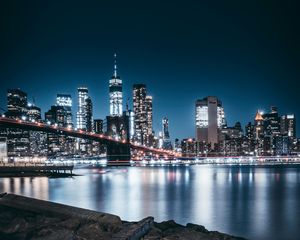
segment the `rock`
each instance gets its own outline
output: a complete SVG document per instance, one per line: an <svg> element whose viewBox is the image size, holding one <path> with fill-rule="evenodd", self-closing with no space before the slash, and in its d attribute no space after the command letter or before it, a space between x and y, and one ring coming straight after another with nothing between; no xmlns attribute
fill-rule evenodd
<svg viewBox="0 0 300 240"><path fill-rule="evenodd" d="M116 240L127 239L138 239L142 238L145 240L191 240L243 240L240 238L217 232L210 232L203 226L189 223L185 226L179 224L172 220L159 223L155 223L153 217L149 217L137 222L122 222L119 216L110 214L102 213L49 202L32 199L12 194L6 194L0 198L0 239L28 239L65 240L112 239Z"/></svg>
<svg viewBox="0 0 300 240"><path fill-rule="evenodd" d="M78 237L81 239L109 239L111 238L111 234L109 232L105 231L100 227L98 223L89 223L91 224L86 224L80 227L76 233L77 237Z"/></svg>
<svg viewBox="0 0 300 240"><path fill-rule="evenodd" d="M191 229L197 232L207 233L209 232L204 226L200 225L192 224L193 223L189 223L185 226L189 229Z"/></svg>
<svg viewBox="0 0 300 240"><path fill-rule="evenodd" d="M184 228L184 226L177 223L173 220L168 220L170 221L164 221L160 223L156 223L155 221L154 226L162 231L164 231L177 228Z"/></svg>
<svg viewBox="0 0 300 240"><path fill-rule="evenodd" d="M49 228L44 228L39 231L34 235L30 237L30 239L35 240L58 240L56 239L65 240L70 240L74 239L74 235L73 231L66 229L59 228L53 227L47 227Z"/></svg>

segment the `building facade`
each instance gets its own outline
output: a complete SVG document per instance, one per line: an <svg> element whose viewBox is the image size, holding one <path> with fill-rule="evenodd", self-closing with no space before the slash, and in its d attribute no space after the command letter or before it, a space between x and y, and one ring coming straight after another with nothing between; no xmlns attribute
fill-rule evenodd
<svg viewBox="0 0 300 240"><path fill-rule="evenodd" d="M197 100L195 105L195 109L196 137L196 141L201 142L205 142L206 144L210 144L213 150L218 143L219 130L226 125L224 110L221 101L215 97L209 96L201 100Z"/></svg>
<svg viewBox="0 0 300 240"><path fill-rule="evenodd" d="M147 136L148 132L147 123L146 100L146 95L147 97L146 90L146 85L144 84L134 84L133 87L133 101L134 121L134 133L135 131L134 140L137 142L143 145L147 144Z"/></svg>

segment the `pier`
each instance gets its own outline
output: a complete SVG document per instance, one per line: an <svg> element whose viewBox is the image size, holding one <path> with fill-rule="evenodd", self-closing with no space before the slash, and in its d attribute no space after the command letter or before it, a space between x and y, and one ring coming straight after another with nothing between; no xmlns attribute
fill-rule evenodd
<svg viewBox="0 0 300 240"><path fill-rule="evenodd" d="M30 163L1 163L0 166L0 177L15 176L41 176L39 175L46 176L71 176L73 175L73 171L74 165L72 164L52 164Z"/></svg>

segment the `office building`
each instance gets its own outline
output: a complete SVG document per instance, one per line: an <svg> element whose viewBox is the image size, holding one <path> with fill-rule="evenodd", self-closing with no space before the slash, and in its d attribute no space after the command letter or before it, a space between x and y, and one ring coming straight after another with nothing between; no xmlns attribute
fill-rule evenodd
<svg viewBox="0 0 300 240"><path fill-rule="evenodd" d="M169 121L167 117L164 117L162 120L162 128L163 140L163 144L162 148L164 149L171 150L173 149L172 144L170 137L169 130Z"/></svg>
<svg viewBox="0 0 300 240"><path fill-rule="evenodd" d="M219 130L225 126L226 126L225 116L223 107L222 102L215 97L209 96L201 100L197 100L195 105L196 105L195 111L196 113L196 141L205 143L210 145L213 150L218 143Z"/></svg>
<svg viewBox="0 0 300 240"><path fill-rule="evenodd" d="M27 120L31 122L40 122L41 120L41 109L38 107L32 104L28 104L27 109Z"/></svg>
<svg viewBox="0 0 300 240"><path fill-rule="evenodd" d="M25 120L26 119L27 109L27 103L28 105L27 98L27 93L19 89L9 89L7 92L7 111L5 115L10 118L16 118Z"/></svg>
<svg viewBox="0 0 300 240"><path fill-rule="evenodd" d="M65 113L66 117L66 123L68 127L73 127L73 123L72 108L72 99L71 95L67 94L57 94L56 101L56 105L64 108Z"/></svg>
<svg viewBox="0 0 300 240"><path fill-rule="evenodd" d="M89 96L88 95L88 89L85 87L79 87L78 90L78 109L77 114L76 125L77 129L86 130L87 121L86 120L86 111L87 109L86 104L86 100Z"/></svg>
<svg viewBox="0 0 300 240"><path fill-rule="evenodd" d="M295 139L296 137L296 122L295 115L293 114L287 114L289 115L284 115L281 117L280 126L280 130L281 134L286 135L292 139Z"/></svg>
<svg viewBox="0 0 300 240"><path fill-rule="evenodd" d="M94 132L97 134L102 134L104 133L104 129L103 120L101 119L95 119L94 122Z"/></svg>
<svg viewBox="0 0 300 240"><path fill-rule="evenodd" d="M85 104L86 108L85 113L86 121L85 119L86 125L86 131L91 132L93 131L93 106L92 101L90 97L88 97L87 99L86 97Z"/></svg>
<svg viewBox="0 0 300 240"><path fill-rule="evenodd" d="M146 100L146 85L144 84L134 84L133 87L133 101L134 121L134 129L135 135L134 140L139 143L143 145L147 144L147 136L148 132L147 123Z"/></svg>

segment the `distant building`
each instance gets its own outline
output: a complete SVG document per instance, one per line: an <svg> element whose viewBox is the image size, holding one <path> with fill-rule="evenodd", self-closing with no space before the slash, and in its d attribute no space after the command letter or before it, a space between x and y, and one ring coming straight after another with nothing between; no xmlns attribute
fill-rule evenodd
<svg viewBox="0 0 300 240"><path fill-rule="evenodd" d="M27 111L27 103L28 105L27 98L27 93L19 89L9 89L7 92L7 111L5 115L8 117L13 118L19 118L19 119L23 118L24 120L26 119Z"/></svg>
<svg viewBox="0 0 300 240"><path fill-rule="evenodd" d="M244 148L244 153L247 155L254 155L255 147L254 129L254 125L249 122L245 127L245 141L243 146Z"/></svg>
<svg viewBox="0 0 300 240"><path fill-rule="evenodd" d="M94 132L97 134L103 134L104 132L103 120L101 119L95 119L94 122Z"/></svg>
<svg viewBox="0 0 300 240"><path fill-rule="evenodd" d="M232 127L227 127L222 128L220 133L219 140L219 153L220 155L229 156L238 156L243 155L242 147L243 139L243 133L240 122L238 122Z"/></svg>
<svg viewBox="0 0 300 240"><path fill-rule="evenodd" d="M56 124L61 127L68 127L67 116L65 110L66 109L62 106L53 105L46 113L45 111L45 119L46 123L51 124L51 125Z"/></svg>
<svg viewBox="0 0 300 240"><path fill-rule="evenodd" d="M148 132L147 123L146 100L146 85L144 84L134 84L133 87L133 101L134 121L134 129L135 135L134 140L143 145L147 144L147 136Z"/></svg>
<svg viewBox="0 0 300 240"><path fill-rule="evenodd" d="M222 104L222 102L215 97L209 96L201 100L197 100L195 109L196 115L195 119L196 125L196 141L200 142L204 142L211 145L212 149L218 144L219 129L220 129L226 125L224 110Z"/></svg>
<svg viewBox="0 0 300 240"><path fill-rule="evenodd" d="M117 71L117 64L116 53L114 56L114 71L113 75L109 81L109 89L110 109L110 116L114 117L115 116L121 116L123 111L123 102L122 85L122 81L120 77L118 76Z"/></svg>
<svg viewBox="0 0 300 240"><path fill-rule="evenodd" d="M288 115L284 115L281 117L280 126L281 127L280 130L281 134L289 136L292 139L296 138L296 121L295 116L294 114L290 114Z"/></svg>
<svg viewBox="0 0 300 240"><path fill-rule="evenodd" d="M265 113L262 115L263 119L263 146L263 155L274 155L275 148L276 148L274 140L275 136L281 135L280 134L280 116L279 118L277 107L272 106L271 109L270 113Z"/></svg>
<svg viewBox="0 0 300 240"><path fill-rule="evenodd" d="M7 138L5 137L0 137L0 163L4 163L8 161L7 156L8 158L7 153Z"/></svg>
<svg viewBox="0 0 300 240"><path fill-rule="evenodd" d="M47 134L43 132L39 131L29 131L29 135L30 155L33 156L41 157L43 156L47 156ZM29 103L27 109L27 117L28 121L33 122L40 122L42 121L41 116L41 109L33 104Z"/></svg>
<svg viewBox="0 0 300 240"><path fill-rule="evenodd" d="M30 156L29 132L30 131L16 128L8 128L1 131L7 139L7 153L8 157L23 157ZM27 114L28 108L27 93L19 89L9 89L7 92L7 111L5 114L7 117L17 119L28 120Z"/></svg>
<svg viewBox="0 0 300 240"><path fill-rule="evenodd" d="M86 119L87 111L87 105L86 107L87 102L86 101L89 96L88 95L88 89L85 87L79 87L78 90L78 105L77 118L77 122L76 126L78 130L79 129L86 130L87 126L87 117Z"/></svg>
<svg viewBox="0 0 300 240"><path fill-rule="evenodd" d="M90 97L88 97L87 99L86 97L85 104L86 108L85 111L85 115L86 121L85 119L86 125L86 131L91 132L93 131L93 106L92 101Z"/></svg>
<svg viewBox="0 0 300 240"><path fill-rule="evenodd" d="M63 107L65 112L66 118L66 122L68 126L69 127L73 127L73 123L72 108L72 99L71 95L67 94L57 94L56 103L57 106Z"/></svg>
<svg viewBox="0 0 300 240"><path fill-rule="evenodd" d="M174 144L174 149L176 152L181 153L182 149L181 148L181 143L179 139L177 138L176 137Z"/></svg>
<svg viewBox="0 0 300 240"><path fill-rule="evenodd" d="M66 109L62 106L53 105L46 113L45 111L45 120L47 124L52 125L56 125L62 127L67 127L67 118L65 110ZM63 155L63 153L65 150L66 136L61 134L51 133L47 133L47 137L48 153L49 156L59 155Z"/></svg>
<svg viewBox="0 0 300 240"><path fill-rule="evenodd" d="M181 141L181 145L182 157L195 157L196 155L196 143L195 139L191 138L186 138L188 139L184 139Z"/></svg>
<svg viewBox="0 0 300 240"><path fill-rule="evenodd" d="M259 111L257 111L254 121L254 129L255 147L255 155L262 156L264 152L264 120L261 112Z"/></svg>
<svg viewBox="0 0 300 240"><path fill-rule="evenodd" d="M271 108L271 112L269 113L265 113L262 115L264 122L264 135L273 137L279 135L280 133L280 117L278 116L278 112L276 107L272 106Z"/></svg>
<svg viewBox="0 0 300 240"><path fill-rule="evenodd" d="M28 121L35 122L37 122L41 121L41 109L38 107L32 104L28 104L27 111L27 117Z"/></svg>
<svg viewBox="0 0 300 240"><path fill-rule="evenodd" d="M145 100L146 108L146 114L147 132L147 146L153 146L153 140L154 136L153 131L153 111L152 96L147 95Z"/></svg>
<svg viewBox="0 0 300 240"><path fill-rule="evenodd" d="M278 135L274 137L275 147L275 155L289 155L290 153L290 145L291 141L289 137L286 135Z"/></svg>
<svg viewBox="0 0 300 240"><path fill-rule="evenodd" d="M167 117L164 117L162 120L162 127L163 139L163 143L162 148L165 149L171 150L173 149L172 144L170 137L169 130L169 121Z"/></svg>
<svg viewBox="0 0 300 240"><path fill-rule="evenodd" d="M135 127L134 120L135 122L134 113L132 110L128 110L129 122L129 132L130 140L133 140L134 139L135 131Z"/></svg>

